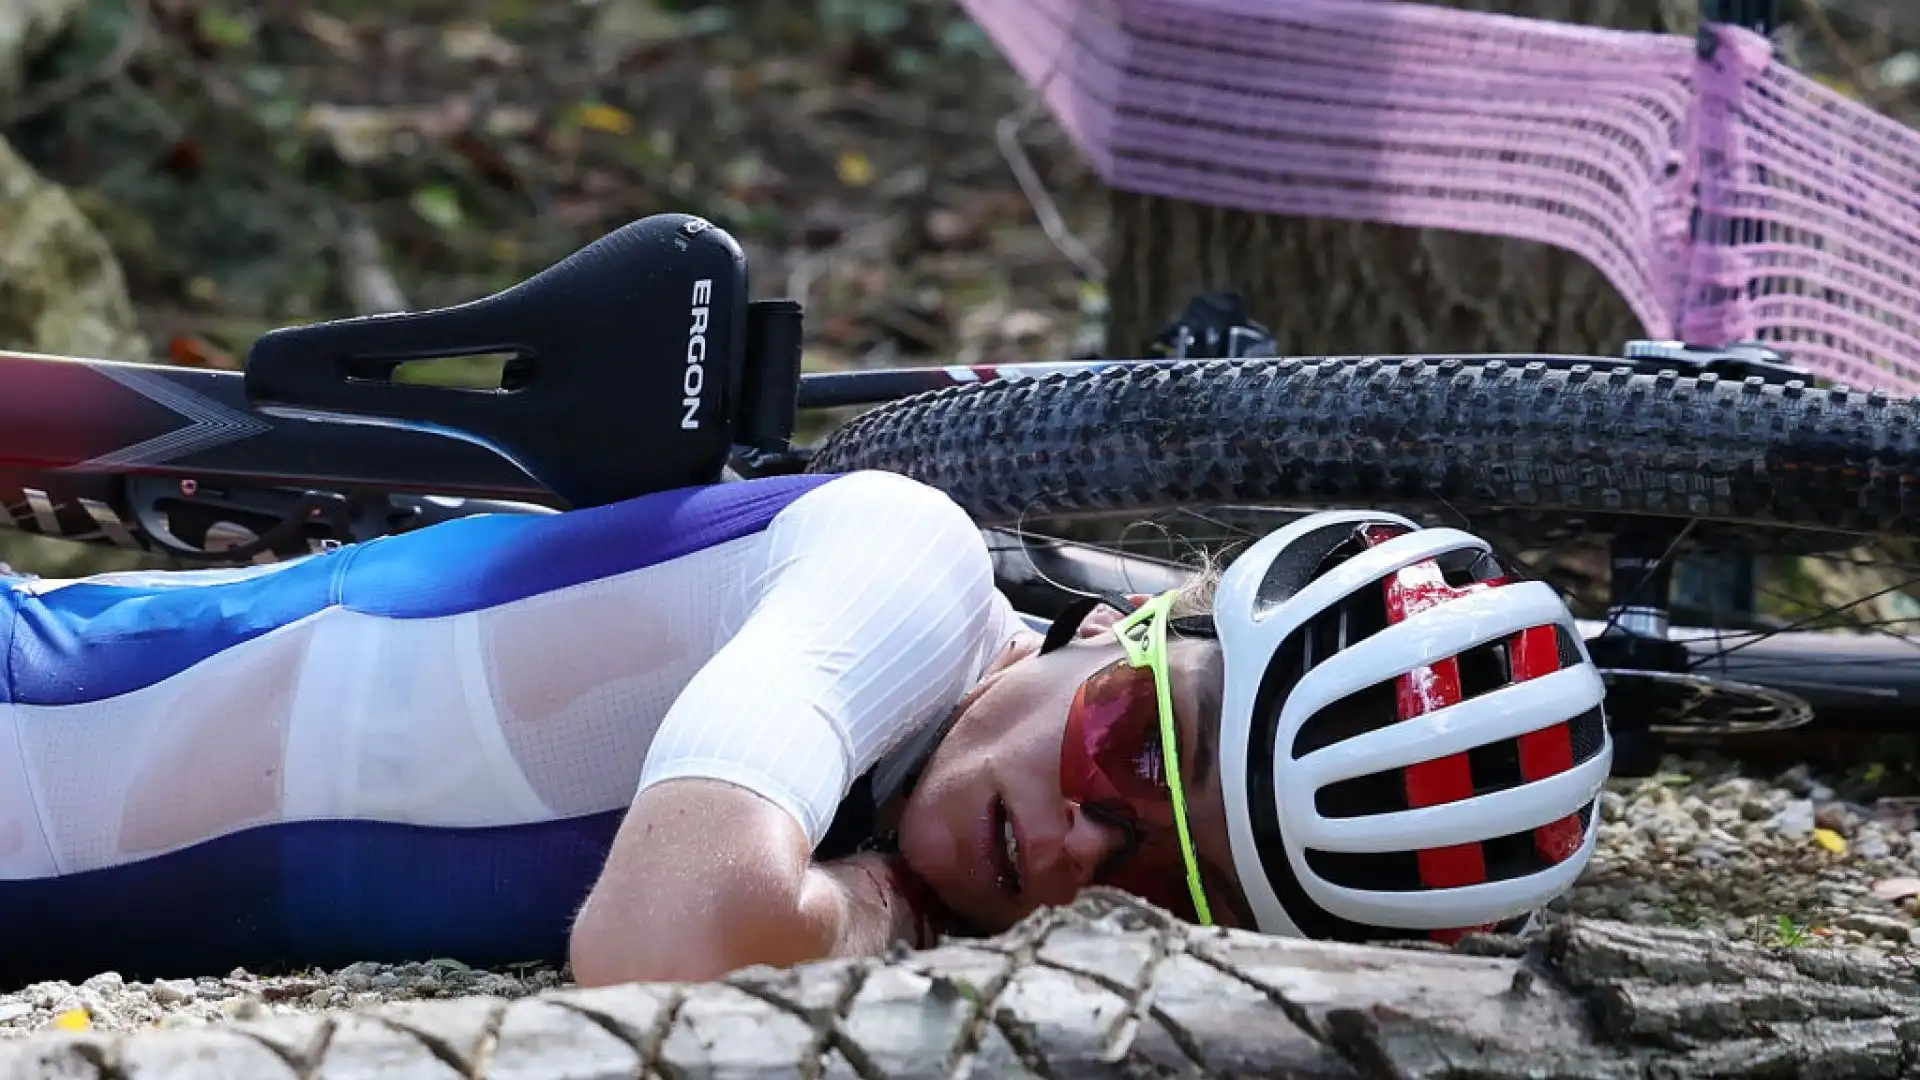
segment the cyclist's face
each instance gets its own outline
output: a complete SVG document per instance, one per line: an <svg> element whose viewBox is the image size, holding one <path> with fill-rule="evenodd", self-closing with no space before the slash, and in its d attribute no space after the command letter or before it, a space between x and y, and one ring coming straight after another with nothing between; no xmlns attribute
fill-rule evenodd
<svg viewBox="0 0 1920 1080"><path fill-rule="evenodd" d="M902 853L912 867L954 911L984 932L999 932L1041 906L1069 903L1084 886L1127 877L1113 874L1116 858L1132 850L1141 860L1165 854L1173 838L1133 835L1104 815L1084 812L1062 785L1061 756L1068 715L1081 684L1125 656L1111 635L1097 632L1045 656L1027 656L990 677L961 705L961 716L935 754L905 810L899 831ZM1212 724L1201 724L1202 702L1217 696L1218 654L1210 643L1177 640L1169 654L1174 707L1190 827L1216 923L1249 925L1232 879ZM1184 882L1175 847L1174 884ZM1113 619L1095 614L1101 626Z"/></svg>

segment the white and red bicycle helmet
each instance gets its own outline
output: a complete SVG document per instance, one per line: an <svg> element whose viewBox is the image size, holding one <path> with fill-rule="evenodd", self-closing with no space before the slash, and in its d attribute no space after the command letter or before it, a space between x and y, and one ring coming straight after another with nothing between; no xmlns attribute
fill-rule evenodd
<svg viewBox="0 0 1920 1080"><path fill-rule="evenodd" d="M1591 858L1597 829L1597 800L1613 759L1602 708L1604 687L1561 597L1544 582L1515 580L1483 540L1454 528L1421 528L1405 518L1369 510L1311 514L1259 540L1233 562L1218 585L1211 619L1225 658L1220 738L1221 776L1236 875L1261 932L1358 941L1429 934L1444 939L1468 928L1514 928L1571 886Z"/></svg>

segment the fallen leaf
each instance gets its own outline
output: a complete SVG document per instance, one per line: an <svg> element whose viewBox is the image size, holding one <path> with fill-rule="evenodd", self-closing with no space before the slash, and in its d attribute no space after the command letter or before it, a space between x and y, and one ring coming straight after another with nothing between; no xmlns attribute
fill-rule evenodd
<svg viewBox="0 0 1920 1080"><path fill-rule="evenodd" d="M1858 88L1851 79L1840 76L1818 73L1811 75L1815 81L1844 97L1854 100L1859 100L1860 93Z"/></svg>
<svg viewBox="0 0 1920 1080"><path fill-rule="evenodd" d="M241 367L232 356L201 337L184 335L172 338L169 342L168 353L173 362L182 366L228 370L236 370Z"/></svg>
<svg viewBox="0 0 1920 1080"><path fill-rule="evenodd" d="M1848 849L1847 841L1836 832L1826 828L1814 828L1813 837L1819 845L1828 851L1835 854L1845 854Z"/></svg>
<svg viewBox="0 0 1920 1080"><path fill-rule="evenodd" d="M649 0L611 0L602 5L589 34L590 47L606 56L616 56L635 49L640 49L678 40L689 32L688 17Z"/></svg>
<svg viewBox="0 0 1920 1080"><path fill-rule="evenodd" d="M244 47L252 41L254 29L250 21L210 7L200 9L196 28L205 40L217 46L228 48Z"/></svg>
<svg viewBox="0 0 1920 1080"><path fill-rule="evenodd" d="M518 190L522 181L512 164L501 151L470 132L458 132L448 140L448 147L463 157L490 183L507 190Z"/></svg>
<svg viewBox="0 0 1920 1080"><path fill-rule="evenodd" d="M357 60L362 52L359 41L350 25L341 19L308 9L303 9L295 16L301 28L343 60Z"/></svg>
<svg viewBox="0 0 1920 1080"><path fill-rule="evenodd" d="M91 1024L90 1014L85 1008L67 1010L57 1015L52 1022L53 1026L58 1030L74 1032L90 1030Z"/></svg>
<svg viewBox="0 0 1920 1080"><path fill-rule="evenodd" d="M509 105L495 105L484 116L484 130L489 135L511 138L525 136L535 131L539 124L539 115L533 109Z"/></svg>
<svg viewBox="0 0 1920 1080"><path fill-rule="evenodd" d="M198 137L187 135L171 142L156 162L156 167L170 174L186 179L197 178L205 165L205 146Z"/></svg>
<svg viewBox="0 0 1920 1080"><path fill-rule="evenodd" d="M576 115L580 123L585 127L604 132L623 135L630 133L632 129L632 119L630 115L619 108L601 103L585 103L576 108Z"/></svg>
<svg viewBox="0 0 1920 1080"><path fill-rule="evenodd" d="M1908 877L1877 880L1871 887L1873 894L1880 898L1891 901L1898 901L1920 895L1920 878Z"/></svg>
<svg viewBox="0 0 1920 1080"><path fill-rule="evenodd" d="M427 185L416 190L410 198L410 206L421 218L438 227L449 230L456 228L465 220L457 192L443 185Z"/></svg>
<svg viewBox="0 0 1920 1080"><path fill-rule="evenodd" d="M483 60L502 66L512 66L519 62L521 55L519 47L497 35L485 22L460 22L446 25L441 32L441 45L444 52L450 59L467 62Z"/></svg>
<svg viewBox="0 0 1920 1080"><path fill-rule="evenodd" d="M850 187L864 187L873 181L874 169L869 157L857 151L846 151L839 157L836 170L840 181Z"/></svg>
<svg viewBox="0 0 1920 1080"><path fill-rule="evenodd" d="M979 238L979 223L977 219L960 211L941 207L928 213L923 226L929 240L938 248L949 249L971 244Z"/></svg>
<svg viewBox="0 0 1920 1080"><path fill-rule="evenodd" d="M341 106L322 103L309 107L301 119L302 129L323 135L344 161L351 165L363 166L381 161L393 154L395 137L402 124L401 118L392 111L369 107Z"/></svg>

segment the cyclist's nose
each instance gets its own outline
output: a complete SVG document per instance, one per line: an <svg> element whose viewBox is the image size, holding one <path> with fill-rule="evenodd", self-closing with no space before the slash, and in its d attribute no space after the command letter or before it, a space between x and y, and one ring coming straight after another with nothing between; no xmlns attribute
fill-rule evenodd
<svg viewBox="0 0 1920 1080"><path fill-rule="evenodd" d="M1083 888L1091 884L1108 861L1125 847L1128 836L1123 828L1084 811L1079 805L1069 805L1070 823L1062 844L1077 888Z"/></svg>

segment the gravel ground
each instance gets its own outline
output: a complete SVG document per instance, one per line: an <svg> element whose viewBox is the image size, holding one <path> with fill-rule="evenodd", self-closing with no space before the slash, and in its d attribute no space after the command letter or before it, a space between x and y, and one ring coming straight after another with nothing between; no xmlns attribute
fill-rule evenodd
<svg viewBox="0 0 1920 1080"><path fill-rule="evenodd" d="M1804 769L1766 778L1743 776L1731 767L1670 759L1663 775L1643 781L1613 781L1606 796L1599 852L1579 886L1559 906L1578 914L1719 929L1726 934L1797 948L1841 945L1920 956L1920 800L1881 800L1869 806L1844 801ZM562 985L561 973L550 970L481 971L443 960L395 966L359 963L337 971L265 978L241 971L190 980L132 983L106 972L78 985L42 983L0 995L0 1036L60 1027L126 1030L155 1026L195 1026L283 1013L349 1009L393 1001L482 994L511 998Z"/></svg>
<svg viewBox="0 0 1920 1080"><path fill-rule="evenodd" d="M1594 862L1561 907L1578 914L1704 928L1776 944L1842 944L1920 955L1920 798L1880 799L1868 805L1846 801L1804 768L1765 778L1742 776L1735 768L1669 760L1666 773L1643 781L1613 781L1604 799L1601 836Z"/></svg>

